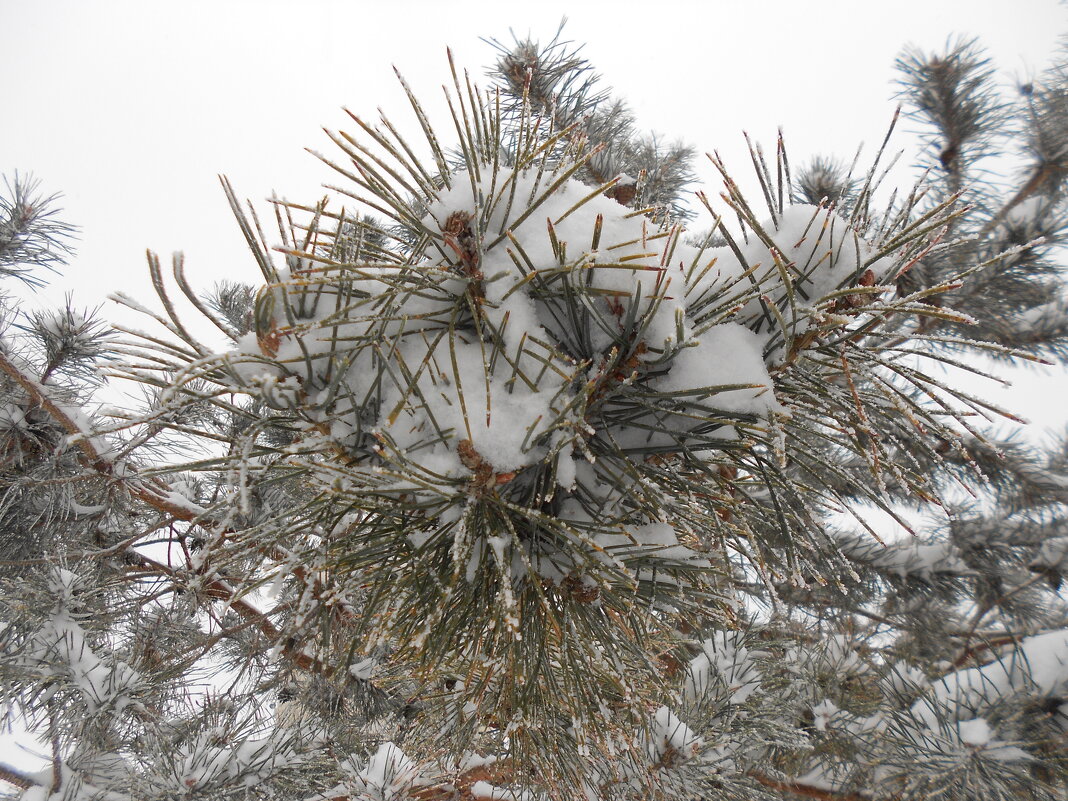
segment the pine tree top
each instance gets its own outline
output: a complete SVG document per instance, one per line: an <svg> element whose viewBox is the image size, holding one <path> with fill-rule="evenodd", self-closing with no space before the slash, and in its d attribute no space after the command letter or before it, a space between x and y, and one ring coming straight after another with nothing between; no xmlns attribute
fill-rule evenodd
<svg viewBox="0 0 1068 801"><path fill-rule="evenodd" d="M296 797L322 799L761 797L1052 797L1064 783L1062 706L1068 655L1062 573L1063 454L1036 455L993 440L985 423L1003 412L959 388L941 367L981 371L968 352L1016 360L1059 352L1061 319L1023 339L1012 328L1045 313L1036 293L1057 275L1047 243L1025 237L1039 227L1057 241L1066 224L1054 141L1059 72L1027 101L1044 149L1022 187L999 199L968 184L988 128L1010 118L990 111L986 68L969 44L938 57L905 56L912 93L942 139L936 171L906 196L875 204L880 164L855 174L824 158L794 177L781 140L772 159L751 146L762 203L752 204L717 159L730 220L709 211L705 235L689 237L676 198L690 180L687 149L641 151L618 104L598 93L585 60L558 42L504 46L488 92L451 64L450 118L431 121L413 92L407 93L425 142L409 143L387 118L328 135L341 153L320 157L340 175L333 199L310 205L273 200L274 235L223 186L264 283L198 294L176 256L169 276L150 253L159 311L117 296L153 319L154 332L124 331L108 370L149 390L147 407L94 420L75 405L106 342L72 309L26 326L39 345L0 354L7 401L3 501L9 527L32 518L19 577L5 579L0 686L53 747L52 769L34 777L0 767L31 798ZM872 509L910 528L912 508L951 510L947 528L919 541L881 539ZM207 343L176 309L179 293L229 340L222 349ZM966 514L951 508L961 488L984 501Z"/></svg>

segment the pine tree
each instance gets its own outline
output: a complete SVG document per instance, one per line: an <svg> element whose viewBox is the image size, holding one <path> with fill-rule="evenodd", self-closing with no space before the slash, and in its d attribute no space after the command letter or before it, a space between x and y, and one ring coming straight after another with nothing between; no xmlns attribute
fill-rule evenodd
<svg viewBox="0 0 1068 801"><path fill-rule="evenodd" d="M1068 776L1068 613L1060 587L1068 564L1068 453L992 434L1010 416L970 392L962 378L1029 360L1064 360L1068 333L1058 253L1068 222L1068 61L1005 101L978 46L963 41L936 55L908 51L900 61L906 115L927 130L926 172L909 192L883 192L882 147L867 170L824 155L793 171L780 137L773 159L751 147L761 200L751 204L719 160L724 192L697 215L686 200L694 179L692 150L645 135L576 49L558 38L500 44L488 92L451 64L450 120L431 120L407 91L423 141L411 142L391 120L352 117L353 133L328 132L337 150L319 157L339 176L333 198L311 205L273 199L274 234L222 183L264 283L197 293L176 255L170 275L148 255L159 311L118 295L155 326L108 333L75 309L14 318L2 347L4 561L0 673L4 704L48 751L46 771L0 770L22 799L140 799L815 798L1062 798ZM66 230L18 180L0 214L0 272L29 281L64 255ZM142 406L87 413L105 350L112 379L145 391ZM994 180L988 161L1016 147L1025 167L1016 184ZM178 314L177 296L195 306L196 323Z"/></svg>

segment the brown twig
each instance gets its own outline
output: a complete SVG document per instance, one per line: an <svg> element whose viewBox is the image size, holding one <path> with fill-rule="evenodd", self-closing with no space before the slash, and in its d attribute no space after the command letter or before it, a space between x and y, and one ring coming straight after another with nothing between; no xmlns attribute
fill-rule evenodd
<svg viewBox="0 0 1068 801"><path fill-rule="evenodd" d="M28 775L4 763L0 763L0 780L24 790L40 785Z"/></svg>
<svg viewBox="0 0 1068 801"><path fill-rule="evenodd" d="M975 614L967 633L961 654L953 663L953 667L960 667L979 650L983 650L1016 641L1014 637L1005 642L1000 642L996 645L978 646L972 649L971 644L978 627L987 614L995 607L1002 604L1014 595L1030 587L1044 579L1043 575L1039 574L1004 593L996 599L981 607Z"/></svg>
<svg viewBox="0 0 1068 801"><path fill-rule="evenodd" d="M981 236L989 233L1008 217L1011 211L1038 191L1059 169L1063 169L1064 165L1051 162L1038 167L1031 177L1020 189L981 230Z"/></svg>
<svg viewBox="0 0 1068 801"><path fill-rule="evenodd" d="M52 751L52 782L50 790L52 794L59 792L62 787L62 770L61 743L56 722L55 699L51 698L48 703L48 716L50 740Z"/></svg>
<svg viewBox="0 0 1068 801"><path fill-rule="evenodd" d="M754 771L750 771L747 775L762 785L778 791L818 799L822 801L871 801L868 797L853 793L840 793L826 790L810 785L798 782L788 782L776 780Z"/></svg>
<svg viewBox="0 0 1068 801"><path fill-rule="evenodd" d="M80 454L82 463L104 476L114 477L116 465L96 448L89 433L59 404L51 397L46 386L28 376L6 355L0 352L0 370L11 378L25 391L70 435ZM124 484L133 496L175 520L199 525L226 534L230 529L208 518L196 508L171 501L169 488L159 479L136 477L123 479ZM276 641L281 637L280 631L260 611L236 597L232 587L216 578L205 585L205 589L247 620L256 620L261 632ZM147 568L153 573L175 577L177 572L173 568L144 556L130 547L126 547L124 553L138 565ZM313 669L322 667L318 661L295 649L282 648L301 669ZM302 582L312 583L312 595L318 599L322 593L317 580L308 576L301 567L293 569L293 575ZM281 561L286 555L271 550L265 554ZM352 611L335 607L335 612L351 616ZM126 541L127 546L133 546L134 539Z"/></svg>
<svg viewBox="0 0 1068 801"><path fill-rule="evenodd" d="M281 638L281 632L270 620L267 615L240 598L236 597L232 587L222 579L215 578L208 581L203 585L204 591L211 597L222 602L256 628L270 640L277 643ZM127 551L129 558L136 561L136 566L147 570L154 575L166 576L171 579L180 579L179 570L134 551ZM282 653L301 669L312 671L320 671L323 667L320 661L298 649L292 643L283 643Z"/></svg>

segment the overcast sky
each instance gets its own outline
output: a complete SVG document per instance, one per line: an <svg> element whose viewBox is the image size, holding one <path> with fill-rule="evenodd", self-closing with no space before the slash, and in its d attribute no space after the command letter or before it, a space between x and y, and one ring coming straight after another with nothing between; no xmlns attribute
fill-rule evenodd
<svg viewBox="0 0 1068 801"><path fill-rule="evenodd" d="M499 2L269 2L121 2L0 0L0 58L4 75L0 121L0 172L33 171L49 191L63 191L67 218L83 229L78 256L53 291L72 288L89 304L118 287L145 296L144 250L185 251L191 274L206 284L223 277L256 281L257 275L224 201L216 175L229 174L239 193L258 201L272 192L311 202L334 177L303 148L333 149L320 127L345 127L341 106L371 117L378 106L404 123L411 117L390 66L398 67L434 113L447 77L446 46L478 77L494 55L480 37L509 39L509 30L548 40L566 13L566 37L587 43L585 52L647 128L691 142L700 152L719 150L738 173L748 173L741 131L770 144L782 124L794 163L820 152L850 157L860 141L878 144L894 111L893 61L905 43L938 48L951 36L976 36L985 43L1009 84L1041 71L1068 16L1068 7L1051 0L916 0L825 2L628 2L594 3L541 0L533 11ZM908 149L915 140L901 134L896 145Z"/></svg>
<svg viewBox="0 0 1068 801"><path fill-rule="evenodd" d="M1045 68L1059 34L1068 30L1068 7L1053 0L921 0L806 2L799 0L612 1L608 3L544 0L521 5L498 2L363 2L359 0L123 2L0 0L0 173L33 172L48 191L64 192L64 218L82 228L77 257L43 297L52 299L72 290L78 303L93 307L118 288L148 301L144 250L184 251L193 281L206 288L222 277L256 283L258 275L227 208L216 175L227 173L240 194L258 201L275 191L292 199L315 201L333 176L303 148L331 149L321 127L346 127L341 105L372 118L380 106L389 116L407 120L407 105L390 68L395 64L441 123L440 87L448 78L445 46L451 46L459 63L480 77L495 53L480 37L510 40L509 29L547 41L566 14L565 38L587 43L585 52L612 87L631 104L642 127L689 142L701 152L717 149L739 173L749 169L740 131L771 144L782 125L794 164L820 152L850 158L858 143L880 141L895 109L893 62L905 44L937 49L953 36L977 37L987 47L1009 91ZM1036 414L1033 399L1050 392L1047 388L1016 395L1025 414ZM895 141L909 159L915 144L905 128ZM0 760L19 761L1 739ZM701 167L714 196L711 170Z"/></svg>

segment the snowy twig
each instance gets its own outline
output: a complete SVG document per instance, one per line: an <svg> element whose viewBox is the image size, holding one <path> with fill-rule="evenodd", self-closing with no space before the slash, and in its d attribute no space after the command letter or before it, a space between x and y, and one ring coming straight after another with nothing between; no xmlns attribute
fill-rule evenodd
<svg viewBox="0 0 1068 801"><path fill-rule="evenodd" d="M57 726L55 702L53 697L48 703L50 738L52 750L52 776L51 793L58 793L62 788L62 781L63 775L62 766L61 745Z"/></svg>
<svg viewBox="0 0 1068 801"><path fill-rule="evenodd" d="M233 589L229 584L221 579L212 579L202 586L213 599L219 600L247 621L254 625L274 644L281 639L281 633L265 614L244 600L235 596ZM135 551L127 551L129 558L137 561L137 566L148 570L157 575L161 575L174 579L178 578L178 571L170 566L152 559ZM301 669L319 671L323 667L319 660L288 644L283 644L281 652Z"/></svg>
<svg viewBox="0 0 1068 801"><path fill-rule="evenodd" d="M104 475L114 476L116 465L97 449L89 432L84 429L73 416L51 397L46 386L26 375L7 355L0 353L0 369L22 387L69 435L81 454L82 461L89 467ZM135 497L178 521L195 523L203 527L221 529L225 534L225 528L205 517L197 508L170 500L172 493L159 479L146 479L134 476L126 485ZM209 586L211 590L225 593L228 604L247 619L263 618L262 613L234 597L231 588L218 581ZM306 571L298 567L292 573L301 582L311 582L313 596L319 598L322 592L316 579L308 577ZM155 570L165 566L127 548L126 552L143 565ZM301 668L310 668L316 662L302 653L294 652L295 661ZM279 633L273 625L264 619L260 626L263 633L276 639ZM286 555L272 551L271 558L284 559ZM128 540L126 545L132 545L133 540ZM270 631L264 628L263 623L270 627ZM350 614L351 610L338 610Z"/></svg>
<svg viewBox="0 0 1068 801"><path fill-rule="evenodd" d="M0 369L22 387L70 435L80 451L82 461L89 467L105 475L113 475L115 465L97 449L87 431L50 396L47 388L27 375L4 354L0 352ZM178 520L205 525L205 520L191 507L169 501L170 491L158 480L138 480L127 483L133 495L154 508ZM260 611L235 596L231 586L216 578L207 585L206 589L247 620L255 621L264 635L276 642L280 637L280 632ZM175 576L174 569L128 548L126 553L141 566L159 574ZM299 667L306 669L320 667L317 660L293 648L283 647L283 652Z"/></svg>
<svg viewBox="0 0 1068 801"><path fill-rule="evenodd" d="M821 801L869 801L868 797L853 793L840 793L823 789L815 786L794 781L780 781L751 770L748 775L760 784L774 790L817 799Z"/></svg>
<svg viewBox="0 0 1068 801"><path fill-rule="evenodd" d="M1031 177L1018 191L986 224L981 231L980 235L987 235L1003 222L1013 210L1037 192L1045 189L1045 185L1056 175L1060 165L1054 164L1045 164L1037 169Z"/></svg>
<svg viewBox="0 0 1068 801"><path fill-rule="evenodd" d="M70 435L72 443L76 445L86 465L105 475L113 475L115 466L108 458L99 452L92 440L91 433L83 429L76 419L51 397L47 387L26 375L7 355L0 353L0 369L15 381L24 390ZM191 510L168 501L165 487L139 480L131 485L133 495L179 520L192 521L195 517Z"/></svg>
<svg viewBox="0 0 1068 801"><path fill-rule="evenodd" d="M24 790L26 790L39 785L30 776L4 763L0 763L0 780Z"/></svg>
<svg viewBox="0 0 1068 801"><path fill-rule="evenodd" d="M998 598L980 607L976 612L970 625L966 636L961 655L953 663L953 667L959 667L975 654L975 650L983 650L982 645L974 649L970 645L978 627L987 614L994 608L1004 603L1007 599L1045 579L1045 575L1039 574L1004 593ZM1011 638L1007 642L1014 642Z"/></svg>
<svg viewBox="0 0 1068 801"><path fill-rule="evenodd" d="M72 436L77 438L76 442L85 459L94 467L101 469L105 462L88 437L88 432L82 430L81 426L51 397L45 387L25 374L6 354L0 352L0 369L10 377L37 401L44 410Z"/></svg>
<svg viewBox="0 0 1068 801"><path fill-rule="evenodd" d="M1006 634L1002 636L977 643L974 645L967 644L960 655L952 662L951 667L954 670L961 667L971 659L977 657L979 653L1008 645L1018 644L1020 639L1019 635L1011 634Z"/></svg>

